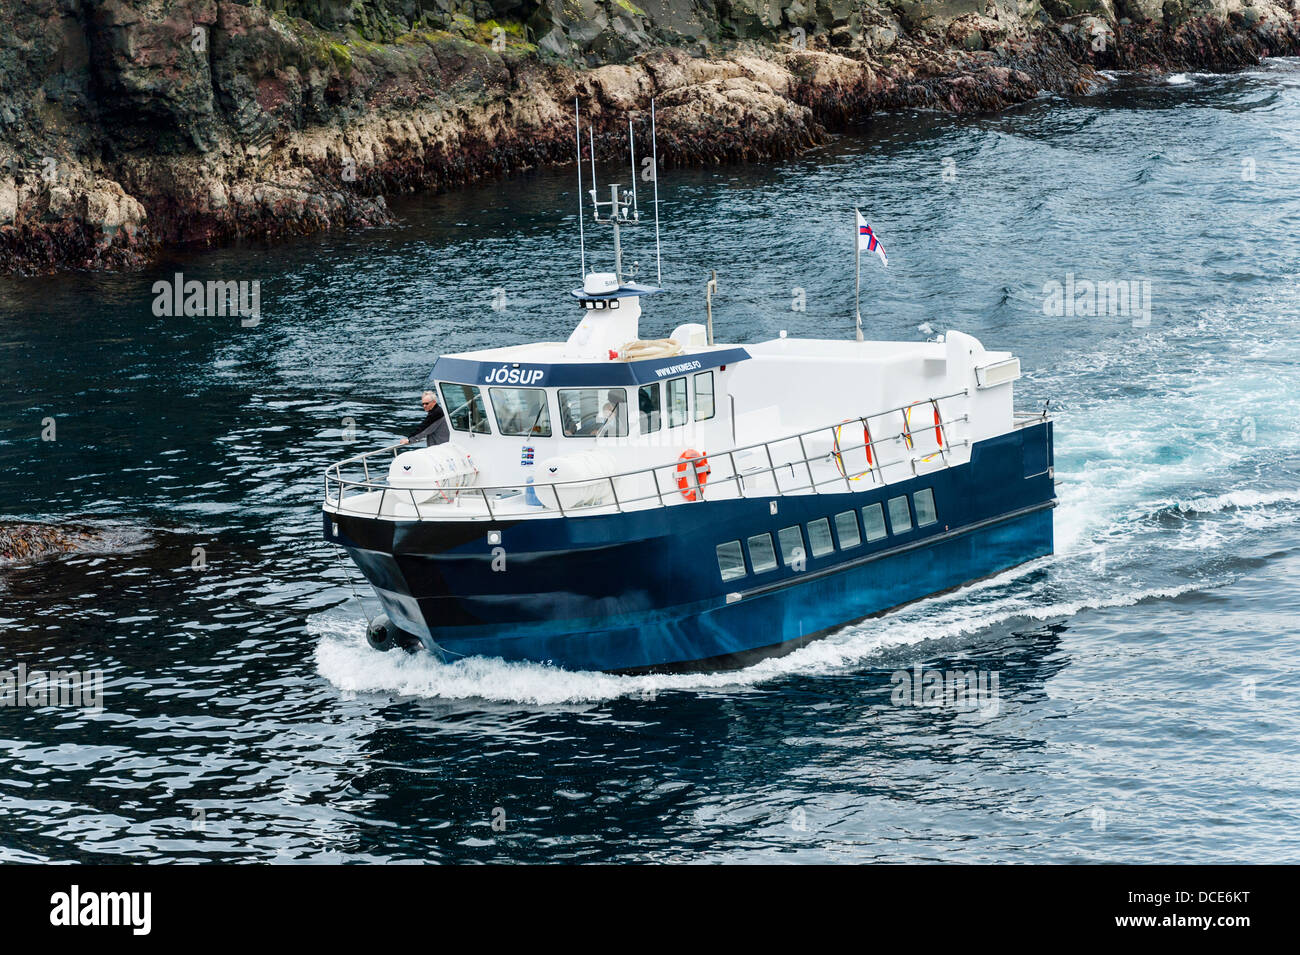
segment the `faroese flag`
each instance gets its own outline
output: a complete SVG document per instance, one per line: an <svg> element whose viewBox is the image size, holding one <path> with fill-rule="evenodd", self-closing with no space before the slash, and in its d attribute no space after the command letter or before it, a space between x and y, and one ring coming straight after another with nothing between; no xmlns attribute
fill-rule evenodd
<svg viewBox="0 0 1300 955"><path fill-rule="evenodd" d="M858 210L855 210L857 222L857 252L870 251L878 255L883 264L887 267L888 263L887 255L881 244L871 228Z"/></svg>

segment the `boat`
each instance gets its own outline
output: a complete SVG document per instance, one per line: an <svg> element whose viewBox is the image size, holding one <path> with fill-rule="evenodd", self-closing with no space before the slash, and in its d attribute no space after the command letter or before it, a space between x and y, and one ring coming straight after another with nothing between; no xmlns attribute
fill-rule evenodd
<svg viewBox="0 0 1300 955"><path fill-rule="evenodd" d="M472 657L534 662L567 669L637 673L735 669L793 649L856 622L1017 567L1053 551L1053 420L1046 411L1016 411L1012 400L1020 359L951 328L927 341L876 341L856 340L787 337L746 344L714 341L711 281L706 288L704 323L683 323L664 339L641 339L640 317L662 285L641 283L623 268L620 229L642 222L635 192L615 184L601 201L592 168L593 222L613 228L613 272L588 271L585 235L580 233L582 283L569 294L579 319L567 340L495 347L437 357L427 383L445 410L451 440L431 447L392 445L346 458L325 470L323 516L324 540L347 551L384 608L366 632L376 650L427 650L448 663ZM658 182L654 218L658 246Z"/></svg>

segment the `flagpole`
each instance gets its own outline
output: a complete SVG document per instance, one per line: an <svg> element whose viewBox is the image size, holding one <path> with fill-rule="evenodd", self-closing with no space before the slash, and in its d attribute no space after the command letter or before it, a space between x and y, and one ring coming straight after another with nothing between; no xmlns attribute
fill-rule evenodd
<svg viewBox="0 0 1300 955"><path fill-rule="evenodd" d="M860 228L857 221L861 213L855 208L854 230L854 239L853 244L855 259L855 306L856 328L856 340L860 342L864 341L860 310Z"/></svg>

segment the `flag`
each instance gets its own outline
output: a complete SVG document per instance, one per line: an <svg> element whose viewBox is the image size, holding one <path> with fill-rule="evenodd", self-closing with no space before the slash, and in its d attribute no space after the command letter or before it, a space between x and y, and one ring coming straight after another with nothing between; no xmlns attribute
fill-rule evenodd
<svg viewBox="0 0 1300 955"><path fill-rule="evenodd" d="M886 254L881 244L871 228L858 210L855 210L857 223L857 252L870 251L878 255L883 264L887 267L888 261Z"/></svg>

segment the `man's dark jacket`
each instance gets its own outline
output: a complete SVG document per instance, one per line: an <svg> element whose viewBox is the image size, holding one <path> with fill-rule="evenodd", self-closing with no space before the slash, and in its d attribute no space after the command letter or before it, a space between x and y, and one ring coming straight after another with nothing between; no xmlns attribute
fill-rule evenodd
<svg viewBox="0 0 1300 955"><path fill-rule="evenodd" d="M442 406L438 404L428 413L416 432L409 436L409 440L413 443L422 438L427 438L426 445L431 446L446 443L449 439L449 428Z"/></svg>

